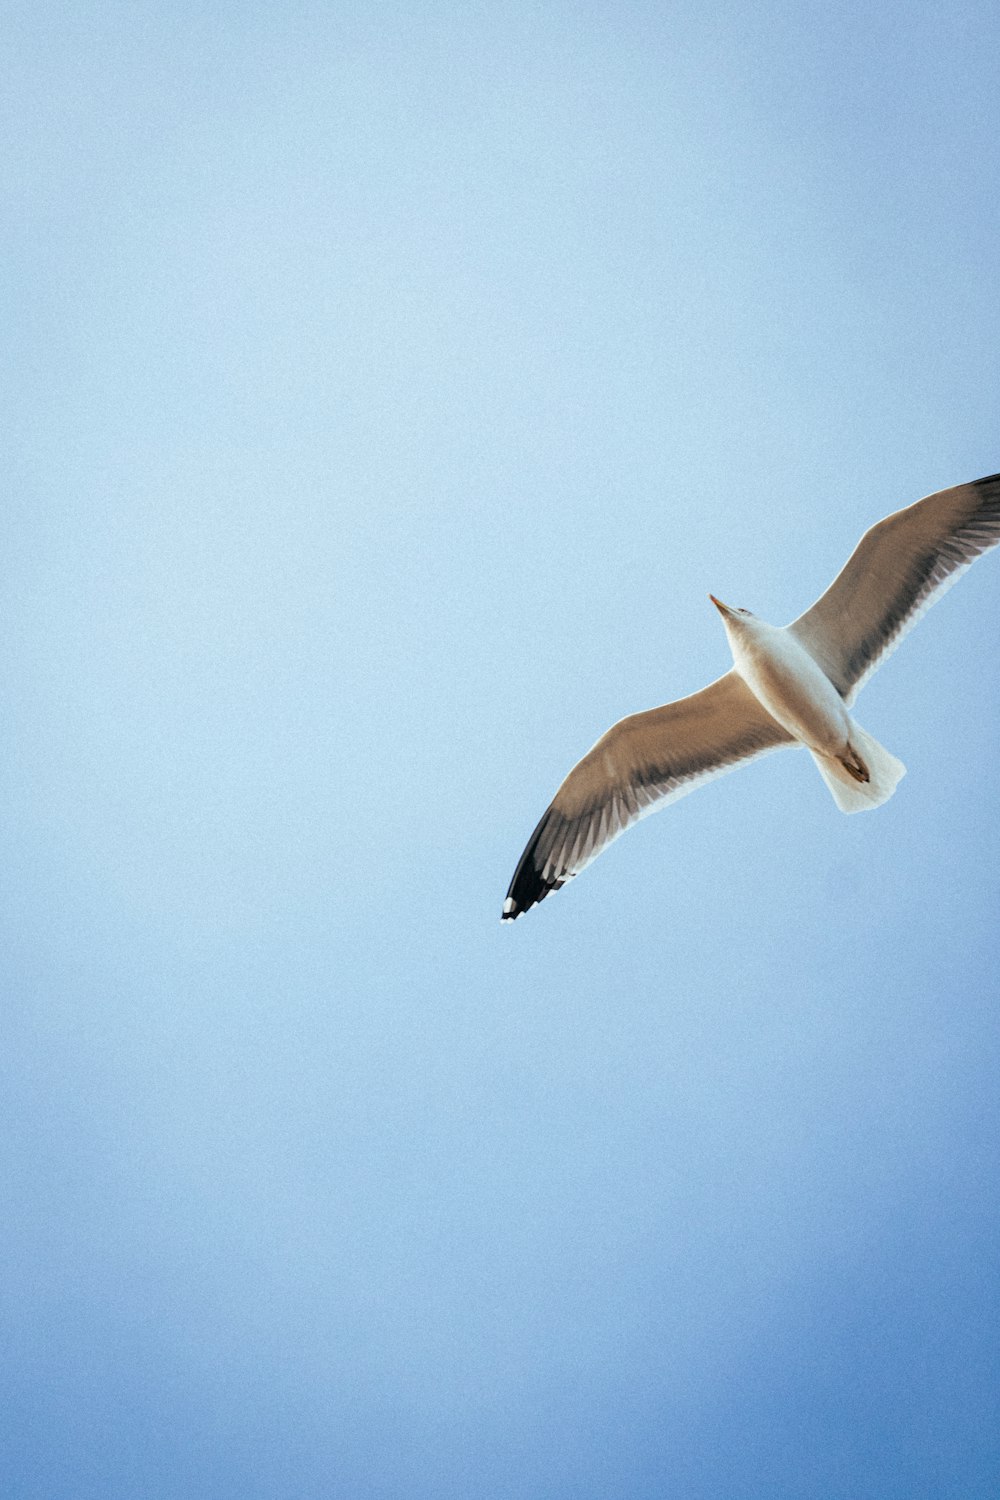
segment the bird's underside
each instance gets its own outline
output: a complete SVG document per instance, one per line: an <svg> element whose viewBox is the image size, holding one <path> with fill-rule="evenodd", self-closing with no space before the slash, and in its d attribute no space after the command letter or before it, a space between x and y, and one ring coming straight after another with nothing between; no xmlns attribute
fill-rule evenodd
<svg viewBox="0 0 1000 1500"><path fill-rule="evenodd" d="M930 495L883 520L865 534L840 574L813 606L789 626L779 630L720 603L734 656L734 668L704 689L684 699L623 719L609 730L568 774L536 827L518 863L503 906L502 919L512 920L574 877L631 824L713 778L769 751L799 743L807 745L839 806L849 812L876 806L892 793L904 767L857 724L847 712L863 684L921 616L977 557L1000 542L1000 474Z"/></svg>

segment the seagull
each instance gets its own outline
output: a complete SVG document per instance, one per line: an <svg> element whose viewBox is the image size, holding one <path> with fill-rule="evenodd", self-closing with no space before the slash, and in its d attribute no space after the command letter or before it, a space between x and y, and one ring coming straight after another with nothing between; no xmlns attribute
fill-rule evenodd
<svg viewBox="0 0 1000 1500"><path fill-rule="evenodd" d="M920 617L980 555L1000 543L1000 473L935 493L871 526L827 591L793 623L780 628L708 595L722 617L733 659L733 668L701 691L654 709L626 717L605 733L565 778L534 831L518 863L502 908L502 920L513 920L578 874L630 825L711 779L778 748L805 745L842 812L874 810L892 795L906 768L855 721L849 711L861 687Z"/></svg>

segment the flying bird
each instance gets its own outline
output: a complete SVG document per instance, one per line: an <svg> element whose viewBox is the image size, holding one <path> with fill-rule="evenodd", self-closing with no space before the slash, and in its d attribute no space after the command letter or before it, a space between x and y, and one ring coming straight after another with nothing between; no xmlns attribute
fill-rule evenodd
<svg viewBox="0 0 1000 1500"><path fill-rule="evenodd" d="M933 494L871 526L827 591L793 623L780 628L709 596L721 615L733 657L733 668L698 693L623 719L606 732L565 778L533 833L517 865L502 910L502 920L513 920L583 870L623 831L644 816L682 797L704 782L768 752L787 746L806 746L839 807L845 814L875 809L892 795L906 768L855 721L849 711L861 687L923 613L960 577L976 558L1000 542L1000 478L998 474Z"/></svg>

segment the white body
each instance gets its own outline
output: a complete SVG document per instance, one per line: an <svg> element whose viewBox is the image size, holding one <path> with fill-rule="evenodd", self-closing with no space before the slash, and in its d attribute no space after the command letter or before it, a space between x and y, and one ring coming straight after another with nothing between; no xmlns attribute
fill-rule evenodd
<svg viewBox="0 0 1000 1500"><path fill-rule="evenodd" d="M848 813L872 809L890 798L906 768L851 718L843 698L819 664L788 627L775 627L744 611L732 609L715 601L722 614L736 670L769 714L800 743L808 748L841 810Z"/></svg>
<svg viewBox="0 0 1000 1500"><path fill-rule="evenodd" d="M793 736L813 751L830 756L845 753L849 746L852 722L841 696L813 658L788 630L745 615L735 613L723 616L736 669L769 713Z"/></svg>

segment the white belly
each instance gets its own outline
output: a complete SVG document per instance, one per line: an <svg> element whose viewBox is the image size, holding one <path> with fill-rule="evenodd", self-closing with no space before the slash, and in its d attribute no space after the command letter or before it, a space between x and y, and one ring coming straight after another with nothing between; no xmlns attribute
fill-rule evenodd
<svg viewBox="0 0 1000 1500"><path fill-rule="evenodd" d="M773 718L809 748L828 754L835 754L846 746L850 732L850 718L839 693L809 653L784 630L772 627L765 633L755 633L754 639L736 644L734 651L735 666L748 685Z"/></svg>

